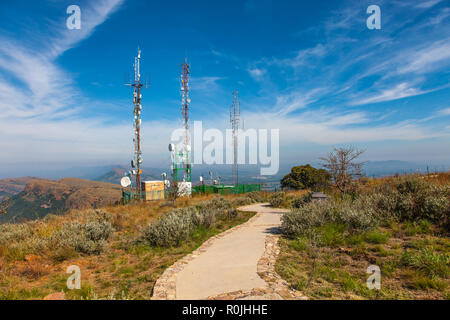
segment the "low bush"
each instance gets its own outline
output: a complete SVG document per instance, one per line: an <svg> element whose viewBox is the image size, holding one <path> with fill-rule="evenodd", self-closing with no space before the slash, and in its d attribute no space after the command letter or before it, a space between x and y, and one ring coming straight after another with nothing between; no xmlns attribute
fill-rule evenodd
<svg viewBox="0 0 450 320"><path fill-rule="evenodd" d="M0 225L0 245L4 245L11 242L24 240L29 237L31 236L32 232L30 226L26 224L2 224L4 225Z"/></svg>
<svg viewBox="0 0 450 320"><path fill-rule="evenodd" d="M153 246L165 247L178 246L184 241L189 239L194 232L200 228L206 230L214 226L219 219L232 219L236 217L238 213L234 206L235 205L247 204L253 200L244 197L238 201L228 201L221 197L217 197L211 200L199 203L195 206L184 208L171 210L156 221L148 225L143 231L142 240Z"/></svg>
<svg viewBox="0 0 450 320"><path fill-rule="evenodd" d="M398 177L390 187L387 183L378 187L375 193L370 195L361 195L367 201L367 205L377 212L378 215L388 219L394 219L402 221L414 221L427 220L435 224L444 227L448 232L450 225L450 185L433 185L418 177Z"/></svg>
<svg viewBox="0 0 450 320"><path fill-rule="evenodd" d="M284 235L293 238L302 235L308 235L312 232L314 228L323 226L327 223L333 221L333 207L327 203L323 204L315 202L311 202L297 209L293 209L282 216L282 223L281 228Z"/></svg>
<svg viewBox="0 0 450 320"><path fill-rule="evenodd" d="M106 245L106 241L112 234L114 230L111 221L112 219L110 214L103 210L90 210L87 221L73 221L62 225L54 224L49 226L47 221L38 221L22 224L5 224L0 226L0 247L2 247L1 254L5 256L8 260L23 260L26 255L31 253L36 254L42 254L46 252L52 252L51 256L57 261L62 261L69 257L73 257L74 253L97 254L103 251Z"/></svg>
<svg viewBox="0 0 450 320"><path fill-rule="evenodd" d="M269 198L269 201L272 206L278 208L286 205L287 201L287 197L285 193L286 192L281 191L280 192L276 192L272 194Z"/></svg>
<svg viewBox="0 0 450 320"><path fill-rule="evenodd" d="M365 208L361 208L351 204L353 203L346 202L340 205L337 209L337 213L335 219L337 221L348 226L350 233L356 233L369 230L374 228L380 223L376 216L369 210L364 210Z"/></svg>
<svg viewBox="0 0 450 320"><path fill-rule="evenodd" d="M64 224L61 230L53 234L50 240L57 248L61 248L67 250L71 248L80 253L91 254L99 254L104 250L108 239L113 234L114 230L110 221L104 220L101 216L97 216L84 223L76 222L68 223Z"/></svg>
<svg viewBox="0 0 450 320"><path fill-rule="evenodd" d="M301 196L297 197L296 197L292 200L291 205L292 208L299 208L308 203L311 202L312 198L312 193L308 193Z"/></svg>
<svg viewBox="0 0 450 320"><path fill-rule="evenodd" d="M204 217L193 207L188 208L176 209L168 212L164 216L153 223L149 224L147 228L143 232L143 239L153 246L160 246L162 247L175 246L179 245L182 241L187 239L196 224L198 225L202 224ZM206 212L207 210L202 210L202 212Z"/></svg>
<svg viewBox="0 0 450 320"><path fill-rule="evenodd" d="M307 203L299 208L294 208L289 212L283 215L282 220L282 232L289 237L293 237L311 234L311 232L315 232L314 228L319 228L331 223L337 223L345 226L350 233L360 233L372 229L378 225L379 221L374 217L372 213L356 206L350 201L346 200L339 203L328 202L313 202Z"/></svg>
<svg viewBox="0 0 450 320"><path fill-rule="evenodd" d="M260 191L254 191L246 194L247 197L251 199L256 203L262 203L267 201L267 194Z"/></svg>
<svg viewBox="0 0 450 320"><path fill-rule="evenodd" d="M232 200L232 206L234 207L238 207L252 204L258 201L256 201L251 198L247 196L242 196L237 198L236 198Z"/></svg>

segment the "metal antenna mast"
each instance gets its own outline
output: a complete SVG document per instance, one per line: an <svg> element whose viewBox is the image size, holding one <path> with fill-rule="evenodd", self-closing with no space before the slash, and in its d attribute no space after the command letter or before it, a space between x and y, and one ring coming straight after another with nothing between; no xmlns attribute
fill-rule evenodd
<svg viewBox="0 0 450 320"><path fill-rule="evenodd" d="M230 121L232 126L233 140L233 155L234 157L232 173L233 180L233 184L236 185L238 184L238 132L240 125L240 103L237 89L233 93L233 98L232 105L230 109Z"/></svg>
<svg viewBox="0 0 450 320"><path fill-rule="evenodd" d="M182 65L181 84L182 111L184 133L183 152L183 169L184 167L183 181L187 182L191 182L191 146L190 142L189 121L189 106L191 101L189 95L189 86L190 70L190 66L187 62L186 58Z"/></svg>
<svg viewBox="0 0 450 320"><path fill-rule="evenodd" d="M142 175L141 165L143 161L142 155L141 144L141 122L142 124L141 115L142 108L141 101L142 95L141 90L144 86L141 82L140 65L141 51L138 46L138 53L135 58L134 65L134 82L125 84L134 88L133 94L134 114L134 122L133 120L134 128L134 157L131 163L132 169L132 173L135 177L136 185L135 187L137 195L140 200L141 190L141 173Z"/></svg>

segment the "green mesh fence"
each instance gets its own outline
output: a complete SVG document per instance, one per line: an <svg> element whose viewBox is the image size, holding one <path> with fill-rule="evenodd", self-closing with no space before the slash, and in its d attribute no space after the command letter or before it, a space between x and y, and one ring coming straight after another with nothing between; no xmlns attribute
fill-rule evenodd
<svg viewBox="0 0 450 320"><path fill-rule="evenodd" d="M261 184L248 184L228 185L222 184L220 185L201 185L193 187L193 194L213 194L213 193L225 195L226 194L241 194L250 192L255 191L261 191Z"/></svg>

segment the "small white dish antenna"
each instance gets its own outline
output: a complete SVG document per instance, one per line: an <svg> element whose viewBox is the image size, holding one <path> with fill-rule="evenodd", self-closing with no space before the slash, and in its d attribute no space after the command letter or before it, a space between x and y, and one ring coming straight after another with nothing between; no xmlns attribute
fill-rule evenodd
<svg viewBox="0 0 450 320"><path fill-rule="evenodd" d="M124 177L122 178L120 184L121 182L121 186L125 188L131 185L131 181L129 177L125 176L127 177Z"/></svg>

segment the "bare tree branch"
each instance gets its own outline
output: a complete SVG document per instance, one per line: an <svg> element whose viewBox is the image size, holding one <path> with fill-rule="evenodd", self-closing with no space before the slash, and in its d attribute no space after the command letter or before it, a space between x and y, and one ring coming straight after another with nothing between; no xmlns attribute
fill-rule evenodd
<svg viewBox="0 0 450 320"><path fill-rule="evenodd" d="M362 177L362 167L365 162L354 162L366 151L350 146L344 147L336 148L325 157L319 159L323 161L322 166L330 172L335 185L342 193L349 192L352 188L354 184L354 179L358 179Z"/></svg>

